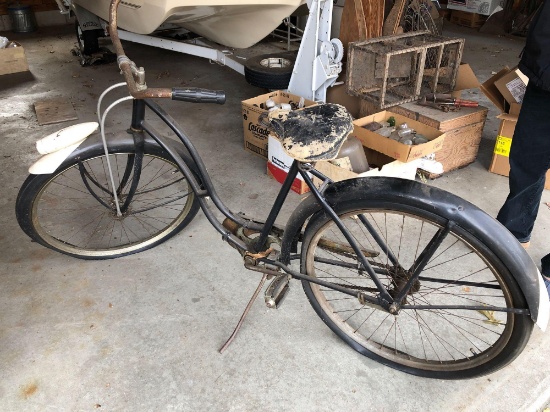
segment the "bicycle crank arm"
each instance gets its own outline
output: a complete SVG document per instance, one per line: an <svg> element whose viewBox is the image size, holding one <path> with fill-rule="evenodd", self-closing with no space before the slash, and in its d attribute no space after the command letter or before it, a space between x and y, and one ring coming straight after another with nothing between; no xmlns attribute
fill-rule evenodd
<svg viewBox="0 0 550 412"><path fill-rule="evenodd" d="M360 291L329 282L291 270L289 267L278 261L274 261L269 259L258 259L256 265L253 265L245 263L245 267L248 269L270 275L279 276L282 274L272 269L268 269L268 266L275 267L282 270L293 278L306 281L326 287L357 298L361 304L366 305L389 313L390 303L381 301L378 297L375 297L366 295ZM265 266L257 266L257 263L262 263L267 265Z"/></svg>

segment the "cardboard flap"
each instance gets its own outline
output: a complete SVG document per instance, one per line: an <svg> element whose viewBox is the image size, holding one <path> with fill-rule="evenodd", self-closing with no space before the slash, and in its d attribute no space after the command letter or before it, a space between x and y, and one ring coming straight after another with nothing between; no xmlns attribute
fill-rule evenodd
<svg viewBox="0 0 550 412"><path fill-rule="evenodd" d="M515 104L513 103L521 104L523 99L528 81L528 78L516 67L510 70L511 71L495 81L494 84L495 86L508 104Z"/></svg>
<svg viewBox="0 0 550 412"><path fill-rule="evenodd" d="M508 113L511 115L515 115L516 117L519 115L521 108L521 104L515 103L511 103L510 105L510 109Z"/></svg>
<svg viewBox="0 0 550 412"><path fill-rule="evenodd" d="M469 65L465 63L459 66L455 87L456 91L480 87L480 83L473 71Z"/></svg>
<svg viewBox="0 0 550 412"><path fill-rule="evenodd" d="M502 113L502 114L495 116L499 119L516 122L518 119L517 115L514 115L506 113Z"/></svg>
<svg viewBox="0 0 550 412"><path fill-rule="evenodd" d="M507 105L506 101L500 92L495 85L495 82L511 71L507 66L479 86L482 91L489 99L501 112L506 113L509 106Z"/></svg>

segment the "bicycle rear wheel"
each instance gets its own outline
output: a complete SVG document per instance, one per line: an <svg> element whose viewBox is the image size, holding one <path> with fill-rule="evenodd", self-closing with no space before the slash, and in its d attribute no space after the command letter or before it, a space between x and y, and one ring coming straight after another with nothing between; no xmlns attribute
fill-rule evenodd
<svg viewBox="0 0 550 412"><path fill-rule="evenodd" d="M381 281L391 294L395 296L419 261L421 255L438 236L443 236L442 242L430 258L406 299L406 305L424 308L401 309L397 316L362 303L357 298L306 281L302 282L306 294L315 311L336 334L361 354L394 368L417 375L434 378L457 379L469 378L493 372L511 362L525 347L534 325L529 316L505 312L485 310L470 310L456 306L493 306L503 308L527 308L524 296L510 272L479 238L455 225L448 225L448 220L434 210L428 211L401 204L365 199L340 206L338 214L359 244ZM323 214L307 226L302 249L302 273L374 296L379 295L375 285L361 266L357 257L333 221Z"/></svg>
<svg viewBox="0 0 550 412"><path fill-rule="evenodd" d="M87 152L77 160L67 162L51 175L31 175L23 185L19 193L16 205L16 213L20 226L33 240L62 253L85 259L108 259L143 251L161 243L177 233L191 221L199 209L198 202L187 180L169 156L158 146L146 145L137 188L128 208L121 216L117 215L104 152L96 149ZM131 143L109 155L115 181L116 190L121 204L125 202L134 178L134 162L136 157Z"/></svg>

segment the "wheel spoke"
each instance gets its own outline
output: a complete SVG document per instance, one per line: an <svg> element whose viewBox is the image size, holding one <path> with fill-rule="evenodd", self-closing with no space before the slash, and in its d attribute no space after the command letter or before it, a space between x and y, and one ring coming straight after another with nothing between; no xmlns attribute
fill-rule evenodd
<svg viewBox="0 0 550 412"><path fill-rule="evenodd" d="M366 348L364 354L385 358L391 364L425 372L450 372L477 367L501 353L510 340L519 318L525 318L524 308L514 306L511 292L504 278L488 258L471 243L476 241L474 237L463 231L453 223L442 219L426 218L408 212L372 209L354 210L342 215L341 220L358 244L371 252L369 262L390 292L405 280L406 286L398 286L404 300L402 310L393 315L380 308L364 305L356 298L343 294L328 287L304 282L304 287L315 309L339 336L349 336L361 348ZM307 251L304 263L307 273L324 281L359 291L370 298L377 299L379 294L372 279L353 255L336 254L320 245L319 241L346 243L340 232L328 218L304 236Z"/></svg>
<svg viewBox="0 0 550 412"><path fill-rule="evenodd" d="M190 213L195 214L199 206L186 179L182 175L174 163L162 157L145 153L142 165L139 183L127 209L122 216L116 216L109 180L108 170L104 155L82 160L54 176L45 184L33 204L33 225L38 235L58 250L75 255L108 256L137 251L162 239L180 228ZM134 170L128 168L128 164L134 165L132 153L118 153L110 155L117 193L121 202L126 201Z"/></svg>

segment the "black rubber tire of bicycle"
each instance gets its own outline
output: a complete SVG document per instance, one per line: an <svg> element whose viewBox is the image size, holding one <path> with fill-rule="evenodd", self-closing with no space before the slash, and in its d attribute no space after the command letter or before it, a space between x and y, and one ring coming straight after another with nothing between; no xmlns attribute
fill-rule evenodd
<svg viewBox="0 0 550 412"><path fill-rule="evenodd" d="M198 200L195 196L192 205L188 213L182 221L173 229L155 242L150 243L131 251L124 253L114 253L110 255L94 256L82 255L65 251L58 248L52 245L40 236L33 226L33 221L32 210L35 199L42 189L51 179L62 171L72 167L77 164L76 160L69 158L52 174L42 175L29 175L21 187L16 200L16 217L19 224L23 231L34 241L44 246L57 251L61 253L82 259L91 260L100 260L111 259L141 252L152 248L166 241L177 234L189 224L196 215L200 208ZM173 162L167 152L158 146L145 144L145 154L154 155L169 161ZM104 156L105 154L102 147L95 147L91 148L79 156L79 160L87 160L92 158ZM135 149L133 143L129 143L125 145L119 145L109 154L126 153L133 153Z"/></svg>
<svg viewBox="0 0 550 412"><path fill-rule="evenodd" d="M330 317L323 309L313 293L310 282L302 281L304 291L310 303L317 314L334 333L355 350L361 354L377 362L409 374L430 378L443 379L468 379L486 375L494 372L502 368L511 362L520 354L527 344L534 325L529 316L515 315L514 329L508 343L499 354L488 362L474 368L451 371L434 371L411 367L389 360L374 353L358 343L346 334ZM403 204L402 196L398 201L379 201L375 199L349 200L338 205L336 210L338 215L353 211L371 209L400 211L408 213L414 212L415 209ZM509 271L498 257L488 250L484 251L484 257L497 267L513 297L516 307L528 308L524 295L519 286ZM302 273L306 274L306 262L309 246L316 233L331 219L326 214L319 214L311 220L305 231L302 246L301 269ZM484 241L482 233L473 234L456 228L462 236L481 248ZM417 215L426 218L448 218L443 210L420 210L416 209Z"/></svg>
<svg viewBox="0 0 550 412"><path fill-rule="evenodd" d="M249 58L244 65L245 80L250 84L257 87L274 90L284 90L288 88L292 73L296 57L296 54L292 52L284 52L286 53L260 55ZM261 61L267 58L283 58L290 61L291 65L289 67L273 68L265 67L260 64Z"/></svg>

